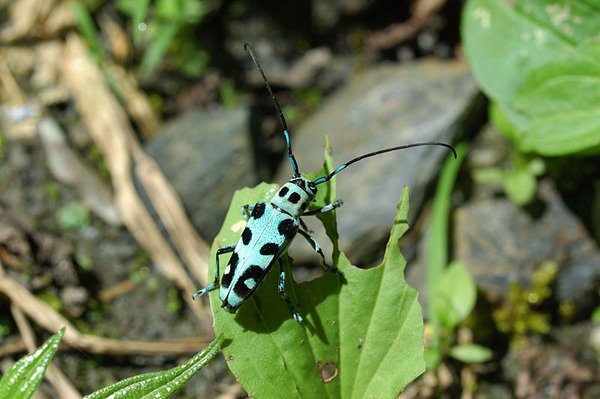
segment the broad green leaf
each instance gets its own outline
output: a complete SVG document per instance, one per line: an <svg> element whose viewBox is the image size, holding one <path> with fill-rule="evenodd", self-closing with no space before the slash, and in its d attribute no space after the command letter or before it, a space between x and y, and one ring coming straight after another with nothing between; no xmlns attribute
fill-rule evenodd
<svg viewBox="0 0 600 399"><path fill-rule="evenodd" d="M219 347L223 342L223 337L217 337L203 350L181 365L168 370L143 374L131 377L99 390L84 397L86 399L99 399L103 398L120 399L156 399L167 398L182 387L206 365L218 352Z"/></svg>
<svg viewBox="0 0 600 399"><path fill-rule="evenodd" d="M469 0L463 12L461 29L466 55L475 76L483 90L488 96L497 101L504 107L509 106L523 84L533 70L558 56L568 54L573 48L571 43L555 33L555 31L542 22L533 19L522 11L531 2L527 2L518 8L504 0Z"/></svg>
<svg viewBox="0 0 600 399"><path fill-rule="evenodd" d="M517 128L517 126L525 126L529 120L525 116L512 109L504 109L497 101L491 101L489 108L489 118L495 128L499 131L509 140L516 145L520 144L523 135Z"/></svg>
<svg viewBox="0 0 600 399"><path fill-rule="evenodd" d="M600 103L600 60L594 63L584 58L579 59L571 57L550 62L535 70L524 86L515 100L516 107L522 112L531 116L539 116L561 112L597 109Z"/></svg>
<svg viewBox="0 0 600 399"><path fill-rule="evenodd" d="M467 56L474 73L482 88L497 104L495 120L508 121L513 125L514 129L500 129L523 151L531 151L550 156L578 153L597 153L600 149L600 127L597 122L600 94L599 68L600 42L597 35L600 12L597 0L518 0L514 2L490 0L470 0L465 8L462 24L463 39Z"/></svg>
<svg viewBox="0 0 600 399"><path fill-rule="evenodd" d="M405 263L399 251L398 240L407 229L408 193L406 188L399 205L399 212L394 222L383 263L376 268L365 270L353 267L343 253L335 251L332 262L342 271L343 277L330 273L310 282L299 284L288 284L287 293L305 319L305 324L298 324L292 317L284 301L277 293L278 273L271 271L263 283L248 301L233 316L222 309L217 289L209 294L213 308L216 334L223 334L225 341L222 351L229 367L246 391L254 398L284 397L289 398L364 397L393 398L410 382L424 371L422 317L415 290L405 283L403 274ZM245 225L240 210L243 205L269 199L278 189L275 185L261 184L255 188L236 191L222 229L215 240L212 250L210 273L214 273L214 258L217 248L236 242ZM327 203L335 196L332 186L321 185L318 190L327 192ZM328 230L333 228L331 222L326 222ZM227 256L223 256L220 262L227 263Z"/></svg>
<svg viewBox="0 0 600 399"><path fill-rule="evenodd" d="M34 393L40 383L49 364L55 355L59 344L65 332L64 326L58 333L52 336L41 346L35 351L17 361L3 377L0 381L0 399L23 399L30 398Z"/></svg>
<svg viewBox="0 0 600 399"><path fill-rule="evenodd" d="M436 291L436 295L431 299L436 316L447 330L451 331L470 314L475 304L477 295L476 286L474 281L469 271L465 265L458 261L453 261L445 270L439 281Z"/></svg>
<svg viewBox="0 0 600 399"><path fill-rule="evenodd" d="M523 139L522 148L527 151L534 151L546 155L560 155L583 152L593 152L600 149L600 123L597 118L600 113L600 60L594 59L600 47L600 40L585 42L572 57L566 57L550 62L535 70L515 101L516 107L530 119L527 133Z"/></svg>
<svg viewBox="0 0 600 399"><path fill-rule="evenodd" d="M600 150L600 106L599 109L555 114L536 118L532 124L529 133L523 140L522 147L523 151L534 151L543 155L551 156L564 155L574 153L598 153Z"/></svg>
<svg viewBox="0 0 600 399"><path fill-rule="evenodd" d="M559 37L573 44L576 44L587 38L598 35L598 20L590 16L597 15L600 8L600 3L596 0L515 0L514 5L516 10L552 32Z"/></svg>
<svg viewBox="0 0 600 399"><path fill-rule="evenodd" d="M491 360L493 356L493 352L488 348L479 345L473 344L464 344L455 346L450 349L450 356L459 361L466 363L482 363Z"/></svg>

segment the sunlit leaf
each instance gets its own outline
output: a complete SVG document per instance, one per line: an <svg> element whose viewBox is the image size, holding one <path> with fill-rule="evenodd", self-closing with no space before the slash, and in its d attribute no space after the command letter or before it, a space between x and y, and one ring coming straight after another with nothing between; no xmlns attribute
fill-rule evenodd
<svg viewBox="0 0 600 399"><path fill-rule="evenodd" d="M104 398L117 399L158 399L167 398L180 389L194 376L218 353L218 350L223 341L223 337L217 337L203 350L181 365L168 370L143 374L131 377L99 390L84 397L86 399L100 399Z"/></svg>
<svg viewBox="0 0 600 399"><path fill-rule="evenodd" d="M214 316L216 334L223 334L226 340L222 350L229 367L247 392L254 398L290 397L362 397L394 398L410 382L424 371L422 317L415 290L406 285L403 274L405 263L399 251L398 240L407 228L408 190L405 190L399 205L399 211L394 222L383 263L376 268L365 270L352 266L343 253L335 251L333 263L343 272L343 277L329 272L311 282L289 285L288 294L306 320L304 324L297 323L292 317L284 301L278 294L276 288L278 273L272 271L251 298L233 315L223 310L216 290L210 294ZM277 189L275 185L262 184L253 189L242 189L235 194L224 224L213 245L210 273L214 273L214 258L217 248L236 242L245 226L240 210L243 205L270 199ZM321 185L318 189L326 195L316 201L331 202L335 195L333 186ZM327 230L335 229L333 212L325 222ZM227 256L222 256L221 263L227 262Z"/></svg>
<svg viewBox="0 0 600 399"><path fill-rule="evenodd" d="M49 364L55 355L59 344L65 332L64 326L58 333L52 336L41 346L35 351L17 361L3 377L0 381L0 399L26 399L32 396L40 383Z"/></svg>
<svg viewBox="0 0 600 399"><path fill-rule="evenodd" d="M439 281L434 297L431 299L436 317L440 319L443 326L450 331L468 316L471 312L475 304L477 295L476 286L472 276L466 266L462 263L458 261L454 261L445 269Z"/></svg>
<svg viewBox="0 0 600 399"><path fill-rule="evenodd" d="M491 360L493 356L493 352L488 348L479 345L473 344L464 344L455 346L450 349L450 356L456 359L465 363L482 363Z"/></svg>

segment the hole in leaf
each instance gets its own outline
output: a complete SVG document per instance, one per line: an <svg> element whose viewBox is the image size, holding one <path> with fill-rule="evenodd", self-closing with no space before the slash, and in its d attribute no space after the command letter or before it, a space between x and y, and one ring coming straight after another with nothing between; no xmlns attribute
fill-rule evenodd
<svg viewBox="0 0 600 399"><path fill-rule="evenodd" d="M321 378L324 383L328 383L334 380L337 376L339 371L337 366L335 362L331 361L328 361L324 363L318 362L320 373Z"/></svg>

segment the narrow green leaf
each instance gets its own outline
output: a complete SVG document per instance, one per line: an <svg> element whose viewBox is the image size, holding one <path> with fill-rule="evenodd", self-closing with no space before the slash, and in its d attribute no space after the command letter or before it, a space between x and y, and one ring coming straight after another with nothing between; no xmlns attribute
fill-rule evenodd
<svg viewBox="0 0 600 399"><path fill-rule="evenodd" d="M0 381L0 399L25 399L31 397L40 383L49 364L55 355L59 344L65 332L64 326L58 333L52 336L41 346L35 351L17 361L3 377Z"/></svg>
<svg viewBox="0 0 600 399"><path fill-rule="evenodd" d="M131 22L134 42L136 45L140 45L142 41L142 31L138 29L138 25L143 22L147 15L150 4L150 0L138 0L134 1L128 0L117 0L116 5L119 10L125 14L129 15L131 18Z"/></svg>
<svg viewBox="0 0 600 399"><path fill-rule="evenodd" d="M430 289L434 287L438 279L448 262L448 224L451 201L455 180L468 149L468 144L464 142L456 145L457 159L448 156L442 168L436 189L436 193L432 210L430 226L427 235L427 276L428 286Z"/></svg>
<svg viewBox="0 0 600 399"><path fill-rule="evenodd" d="M456 177L460 167L466 155L468 148L467 143L461 143L456 146L457 160L449 155L442 168L438 182L432 212L430 226L427 233L427 251L426 268L427 287L430 298L437 297L437 287L448 261L448 224L452 193ZM438 354L428 353L428 367L435 366L435 363L430 363L435 359L441 359L440 346L440 320L439 315L432 307L433 301L430 299L430 306L428 314L429 320L432 330L430 347Z"/></svg>
<svg viewBox="0 0 600 399"><path fill-rule="evenodd" d="M141 75L148 75L153 72L162 60L169 47L175 38L181 27L177 22L163 22L155 21L154 26L149 28L153 40L149 41L148 46L142 58L140 69Z"/></svg>
<svg viewBox="0 0 600 399"><path fill-rule="evenodd" d="M289 285L288 294L305 318L305 323L301 325L294 320L276 288L278 274L272 271L250 299L233 316L222 309L217 290L210 293L215 323L215 332L224 336L227 343L222 349L228 366L247 392L254 398L358 397L394 398L410 382L424 371L422 317L415 290L405 283L403 272L405 264L398 247L398 240L407 229L408 193L407 188L401 199L383 263L376 268L365 270L353 267L342 252L334 253L334 263L343 273L343 277L329 273L311 282ZM214 258L217 248L236 242L245 225L240 210L243 205L270 199L278 186L262 184L253 189L244 189L236 192L224 224L213 245L210 274L214 272ZM318 190L327 192L326 197L334 198L333 187L322 185ZM227 257L223 256L221 262L227 262Z"/></svg>
<svg viewBox="0 0 600 399"><path fill-rule="evenodd" d="M464 344L455 346L450 349L450 356L457 360L461 361L465 363L483 363L488 361L493 358L493 352L488 348L479 345L473 344Z"/></svg>
<svg viewBox="0 0 600 399"><path fill-rule="evenodd" d="M70 5L74 16L76 25L88 45L95 60L97 61L104 58L104 53L99 34L92 16L89 10L83 2L72 2Z"/></svg>
<svg viewBox="0 0 600 399"><path fill-rule="evenodd" d="M167 398L180 389L194 376L218 353L218 350L223 341L223 337L217 337L204 349L183 364L174 368L168 370L143 374L131 377L99 390L84 397L86 399L99 399L103 398L120 399L156 399Z"/></svg>

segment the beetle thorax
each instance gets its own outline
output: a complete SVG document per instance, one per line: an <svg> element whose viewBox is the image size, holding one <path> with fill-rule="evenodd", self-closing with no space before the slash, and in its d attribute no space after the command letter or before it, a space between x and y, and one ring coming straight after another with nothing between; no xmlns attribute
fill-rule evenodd
<svg viewBox="0 0 600 399"><path fill-rule="evenodd" d="M299 217L304 212L315 197L317 189L313 182L301 176L299 177L295 177L281 187L278 192L271 201L272 204L284 211L295 217Z"/></svg>

